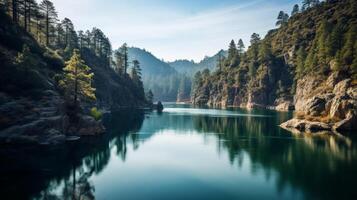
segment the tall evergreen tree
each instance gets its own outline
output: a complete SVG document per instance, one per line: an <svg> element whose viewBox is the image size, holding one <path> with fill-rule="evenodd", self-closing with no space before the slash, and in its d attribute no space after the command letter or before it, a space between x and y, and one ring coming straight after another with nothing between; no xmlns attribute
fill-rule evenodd
<svg viewBox="0 0 357 200"><path fill-rule="evenodd" d="M326 43L326 41L328 41L330 30L331 29L330 24L326 21L328 20L323 20L320 25L319 25L316 33L317 45L318 50L317 51L317 56L318 62L321 66L322 67L326 67L329 61L328 53L328 49Z"/></svg>
<svg viewBox="0 0 357 200"><path fill-rule="evenodd" d="M74 105L78 105L78 100L88 100L86 99L94 100L96 99L95 94L95 88L92 87L92 82L94 74L90 72L91 69L84 62L81 58L79 50L73 50L73 55L70 60L66 64L64 70L65 74L63 79L58 83L64 90L69 100L72 101Z"/></svg>
<svg viewBox="0 0 357 200"><path fill-rule="evenodd" d="M253 45L259 43L261 39L259 35L260 34L254 33L251 35L250 41L251 45Z"/></svg>
<svg viewBox="0 0 357 200"><path fill-rule="evenodd" d="M299 13L299 5L297 4L295 4L291 13L291 16L293 16L298 13Z"/></svg>
<svg viewBox="0 0 357 200"><path fill-rule="evenodd" d="M261 44L259 49L258 58L260 62L266 62L270 60L271 60L272 55L271 46L268 42L262 42L262 44Z"/></svg>
<svg viewBox="0 0 357 200"><path fill-rule="evenodd" d="M119 75L123 75L124 69L124 60L123 55L120 50L116 50L114 53L115 66L115 70L118 74Z"/></svg>
<svg viewBox="0 0 357 200"><path fill-rule="evenodd" d="M305 47L301 46L298 51L297 54L297 59L296 74L299 79L304 73L304 65L306 58L306 52Z"/></svg>
<svg viewBox="0 0 357 200"><path fill-rule="evenodd" d="M277 18L276 26L279 26L287 23L289 18L289 15L282 11L280 11Z"/></svg>
<svg viewBox="0 0 357 200"><path fill-rule="evenodd" d="M141 81L142 77L141 67L140 66L140 62L137 60L133 60L133 64L131 76L132 79L137 82Z"/></svg>
<svg viewBox="0 0 357 200"><path fill-rule="evenodd" d="M50 37L51 37L50 33L50 29L53 25L53 24L57 22L57 18L58 16L54 6L52 2L48 0L43 0L40 4L40 9L42 12L45 19L45 29L46 41L46 45L49 46L50 44Z"/></svg>
<svg viewBox="0 0 357 200"><path fill-rule="evenodd" d="M357 25L353 24L352 24L348 31L345 35L346 41L341 51L341 55L342 63L340 64L350 66L354 60L355 51L357 51L357 49L355 49L355 44L357 40Z"/></svg>
<svg viewBox="0 0 357 200"><path fill-rule="evenodd" d="M245 46L242 39L239 39L239 41L237 47L239 56L242 56L244 52Z"/></svg>
<svg viewBox="0 0 357 200"><path fill-rule="evenodd" d="M129 65L128 58L128 48L126 43L124 43L120 48L120 53L122 54L123 58L123 67L124 71L123 71L125 75L127 73L128 65Z"/></svg>
<svg viewBox="0 0 357 200"><path fill-rule="evenodd" d="M329 39L327 43L327 49L329 56L333 57L334 56L336 55L337 51L341 49L343 45L343 25L340 21L334 26Z"/></svg>
<svg viewBox="0 0 357 200"><path fill-rule="evenodd" d="M228 54L228 59L231 60L237 55L237 47L234 40L231 40L230 45L229 43Z"/></svg>

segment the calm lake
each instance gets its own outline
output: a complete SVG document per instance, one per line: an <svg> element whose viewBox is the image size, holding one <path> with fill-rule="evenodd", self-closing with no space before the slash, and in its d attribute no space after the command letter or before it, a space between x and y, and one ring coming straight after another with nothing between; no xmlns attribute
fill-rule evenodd
<svg viewBox="0 0 357 200"><path fill-rule="evenodd" d="M98 138L90 138L57 147L0 147L0 192L3 199L72 199L74 193L84 199L92 197L99 200L134 199L142 200L177 199L184 200L197 199L214 200L245 199L356 199L357 195L356 181L357 177L357 138L352 135L323 135L307 136L295 135L282 129L277 125L292 117L292 113L283 113L267 110L257 110L229 109L225 110L193 108L187 105L173 105L165 105L164 113L125 110L107 115L104 119L108 133Z"/></svg>

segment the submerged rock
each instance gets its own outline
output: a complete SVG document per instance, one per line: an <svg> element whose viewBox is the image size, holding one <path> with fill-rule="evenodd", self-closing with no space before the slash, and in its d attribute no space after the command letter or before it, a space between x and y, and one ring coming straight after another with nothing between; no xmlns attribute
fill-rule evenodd
<svg viewBox="0 0 357 200"><path fill-rule="evenodd" d="M283 123L280 125L282 128L289 129L296 129L300 131L316 132L326 130L332 130L332 127L328 124L321 122L314 122L302 119L297 119L295 118Z"/></svg>

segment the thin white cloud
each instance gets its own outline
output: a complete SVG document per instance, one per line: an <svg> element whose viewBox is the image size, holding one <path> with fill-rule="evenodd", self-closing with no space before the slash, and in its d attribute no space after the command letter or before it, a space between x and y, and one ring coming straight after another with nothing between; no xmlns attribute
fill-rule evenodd
<svg viewBox="0 0 357 200"><path fill-rule="evenodd" d="M204 10L194 13L185 12L185 10L163 7L159 5L149 5L134 6L124 1L114 1L104 4L102 0L52 0L59 12L61 18L68 17L73 21L77 29L89 29L94 26L100 28L108 35L112 42L114 48L116 48L124 42L152 51L157 56L166 60L172 60L184 58L189 59L200 60L206 55L211 55L215 53L220 49L225 48L232 38L236 39L243 38L248 47L249 36L254 32L265 34L268 29L273 28L276 15L279 10L290 8L291 4L277 6L273 3L269 1L255 0L245 3L218 8L211 10Z"/></svg>

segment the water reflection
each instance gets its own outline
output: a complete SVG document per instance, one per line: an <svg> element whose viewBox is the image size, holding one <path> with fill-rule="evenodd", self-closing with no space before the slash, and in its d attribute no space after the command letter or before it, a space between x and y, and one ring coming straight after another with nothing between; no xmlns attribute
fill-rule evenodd
<svg viewBox="0 0 357 200"><path fill-rule="evenodd" d="M357 152L354 143L356 139L350 136L324 134L310 135L292 134L277 125L291 117L291 113L278 113L273 111L232 109L220 111L216 110L193 109L187 106L172 106L160 114L141 111L121 111L105 117L105 124L109 133L101 137L68 144L64 147L57 147L50 150L42 148L25 147L16 151L11 148L4 148L0 151L1 187L0 191L7 197L14 199L118 199L117 193L111 184L115 185L123 199L146 199L148 194L165 199L164 197L192 199L202 198L209 199L263 198L302 199L343 199L357 196L353 186L357 176ZM234 167L231 175L228 168L222 156L227 156L229 165ZM154 176L159 188L146 183ZM123 179L130 182L122 185L117 181ZM204 146L216 149L216 154L208 150ZM247 180L256 180L255 184L249 185ZM137 187L142 189L141 193L135 192ZM195 147L200 145L200 140L204 141L203 146ZM187 193L183 195L181 186ZM148 191L142 188L143 183ZM259 192L253 192L259 187ZM211 173L217 173L214 177ZM200 181L195 180L199 177Z"/></svg>

